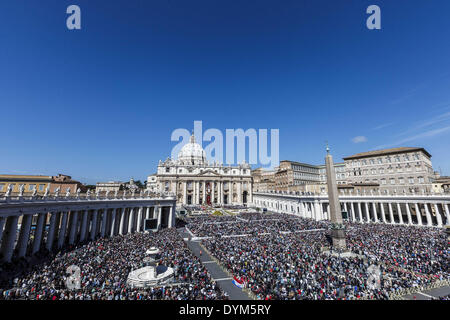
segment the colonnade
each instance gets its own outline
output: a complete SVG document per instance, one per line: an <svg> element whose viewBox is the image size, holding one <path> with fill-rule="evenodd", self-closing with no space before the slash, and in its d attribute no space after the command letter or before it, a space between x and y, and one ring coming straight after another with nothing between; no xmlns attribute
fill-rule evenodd
<svg viewBox="0 0 450 320"><path fill-rule="evenodd" d="M384 223L404 225L431 226L442 227L450 224L450 196L440 195L417 196L412 195L408 196L339 196L343 216L349 221L363 223ZM317 221L329 219L329 205L327 196L307 196L278 194L255 192L253 196L254 198L253 205L260 208L267 208L267 210L282 213L297 215L306 218L310 218Z"/></svg>
<svg viewBox="0 0 450 320"><path fill-rule="evenodd" d="M60 249L64 246L93 240L103 237L109 237L144 231L144 223L146 219L157 219L157 230L166 227L171 228L175 226L175 212L176 204L174 198L156 199L143 198L139 199L97 199L93 200L79 199L68 199L24 201L15 201L0 202L0 262L9 262L14 258L20 258L33 255L43 249L51 251Z"/></svg>

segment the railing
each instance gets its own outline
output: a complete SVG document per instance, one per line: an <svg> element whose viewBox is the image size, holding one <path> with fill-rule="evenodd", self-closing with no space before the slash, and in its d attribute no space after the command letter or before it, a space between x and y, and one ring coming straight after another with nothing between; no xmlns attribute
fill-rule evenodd
<svg viewBox="0 0 450 320"><path fill-rule="evenodd" d="M450 285L450 281L446 280L438 280L428 285L412 287L404 289L398 290L389 294L389 299L392 300L402 300L405 295L418 293L422 291L425 291L445 286L449 286Z"/></svg>
<svg viewBox="0 0 450 320"><path fill-rule="evenodd" d="M91 193L87 192L82 194L78 192L74 194L68 192L64 194L60 194L58 191L52 194L46 193L47 194L23 193L12 193L10 194L6 193L0 194L0 203L34 202L53 201L75 201L98 200L122 200L145 199L152 199L156 198L163 199L175 199L175 194L167 192L156 193L146 192L135 193L135 192L120 192L113 193L105 192Z"/></svg>

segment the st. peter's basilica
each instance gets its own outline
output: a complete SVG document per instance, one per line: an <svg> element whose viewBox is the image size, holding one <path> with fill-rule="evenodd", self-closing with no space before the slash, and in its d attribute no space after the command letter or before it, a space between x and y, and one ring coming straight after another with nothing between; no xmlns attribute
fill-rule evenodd
<svg viewBox="0 0 450 320"><path fill-rule="evenodd" d="M159 161L156 176L149 176L149 181L153 179L156 183L156 188L160 191L176 194L177 205L242 205L252 202L252 187L251 168L249 164L245 163L234 166L207 161L205 152L201 146L195 141L194 135L192 135L189 143L183 146L178 155L178 160L173 160L169 158L164 161Z"/></svg>

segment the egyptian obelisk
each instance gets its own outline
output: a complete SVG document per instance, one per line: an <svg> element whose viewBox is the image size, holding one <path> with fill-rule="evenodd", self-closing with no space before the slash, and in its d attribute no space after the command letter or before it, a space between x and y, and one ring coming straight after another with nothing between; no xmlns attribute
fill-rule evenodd
<svg viewBox="0 0 450 320"><path fill-rule="evenodd" d="M327 154L325 159L326 167L327 182L329 203L330 212L331 230L330 234L332 239L333 247L337 249L346 250L346 241L341 209L338 196L338 191L337 187L335 170L333 161L328 145L326 146Z"/></svg>

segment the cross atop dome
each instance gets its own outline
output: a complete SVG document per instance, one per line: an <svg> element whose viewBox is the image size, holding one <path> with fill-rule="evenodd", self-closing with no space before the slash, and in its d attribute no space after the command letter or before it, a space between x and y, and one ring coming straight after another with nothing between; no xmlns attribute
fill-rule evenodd
<svg viewBox="0 0 450 320"><path fill-rule="evenodd" d="M192 133L190 139L190 143L195 143L196 141L195 142L194 130L192 130Z"/></svg>

